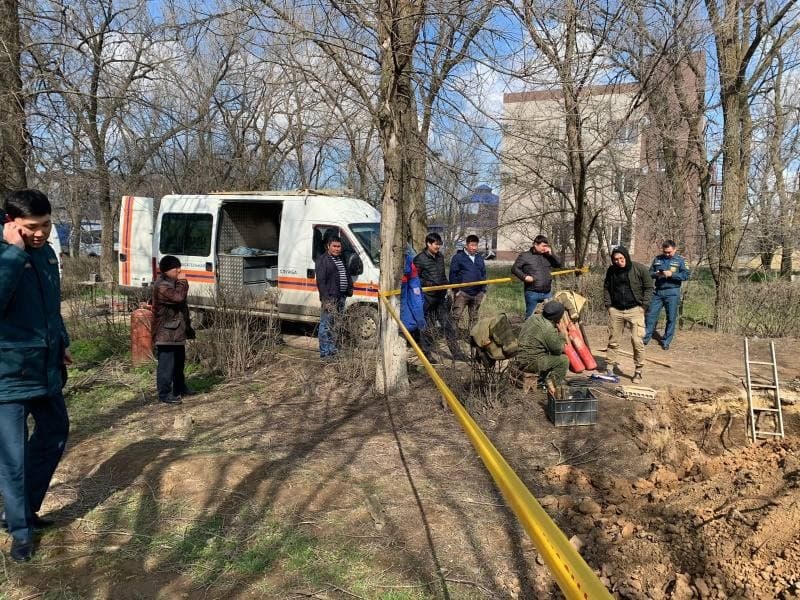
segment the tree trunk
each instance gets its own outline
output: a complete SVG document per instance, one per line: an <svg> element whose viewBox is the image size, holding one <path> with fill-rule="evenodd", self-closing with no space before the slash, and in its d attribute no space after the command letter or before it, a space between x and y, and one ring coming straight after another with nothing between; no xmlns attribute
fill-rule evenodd
<svg viewBox="0 0 800 600"><path fill-rule="evenodd" d="M786 223L782 224L782 250L780 270L780 274L783 279L790 280L793 272L793 255L795 248L795 236L797 231L800 230L800 191L796 191L791 194L787 194L787 201L791 204L787 209Z"/></svg>
<svg viewBox="0 0 800 600"><path fill-rule="evenodd" d="M380 286L382 290L396 289L400 284L408 224L403 222L408 212L406 205L410 191L408 166L410 158L418 149L418 145L409 142L418 136L416 116L411 114L416 110L412 80L413 52L423 14L422 3L418 6L411 0L380 0L378 34L381 51L381 76L379 84L380 107L378 117L383 154L385 179L383 184L381 222L381 265ZM388 394L408 389L405 341L400 337L397 325L382 303L381 308L380 359L376 374L376 387L379 393ZM392 297L391 303L399 315L398 298Z"/></svg>
<svg viewBox="0 0 800 600"><path fill-rule="evenodd" d="M426 198L427 176L427 133L419 133L415 98L411 96L409 100L411 105L405 116L404 133L406 140L404 147L405 161L406 191L404 202L404 219L408 229L405 235L410 236L413 247L420 252L425 246L424 241L428 228Z"/></svg>
<svg viewBox="0 0 800 600"><path fill-rule="evenodd" d="M400 143L396 134L387 131L387 139L384 151L385 175L383 190L381 220L381 255L380 290L396 289L400 284L400 275L404 261L403 250L404 246L402 220L403 209L400 170ZM384 395L407 390L408 384L406 357L406 344L399 332L397 324L381 301L380 310L380 331L379 360L376 372L376 390ZM399 296L393 296L389 299L395 313L399 316Z"/></svg>
<svg viewBox="0 0 800 600"><path fill-rule="evenodd" d="M742 236L742 214L746 200L748 167L750 158L750 143L751 137L749 111L747 97L737 92L726 93L723 89L722 100L724 125L723 130L723 159L722 176L723 180L719 240L719 274L717 285L715 303L715 327L716 331L732 333L736 328L737 255Z"/></svg>
<svg viewBox="0 0 800 600"><path fill-rule="evenodd" d="M26 166L28 151L28 140L20 68L20 29L17 0L0 0L0 193L27 187Z"/></svg>

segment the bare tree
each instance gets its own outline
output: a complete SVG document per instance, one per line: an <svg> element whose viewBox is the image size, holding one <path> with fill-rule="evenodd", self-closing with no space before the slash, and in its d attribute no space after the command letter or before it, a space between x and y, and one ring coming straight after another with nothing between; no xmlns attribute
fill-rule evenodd
<svg viewBox="0 0 800 600"><path fill-rule="evenodd" d="M300 47L306 52L309 43L317 47L319 56L336 67L339 79L346 83L348 100L369 113L377 128L383 163L383 182L381 194L381 289L391 289L399 286L406 242L411 240L421 245L427 226L425 199L428 140L436 109L447 79L457 67L469 59L469 49L493 6L466 0L444 1L429 5L418 0L352 2L346 5L330 4L324 1L299 8L293 4L267 0L272 15L291 28L293 48ZM378 370L378 388L388 391L407 385L403 344L388 313L382 312L381 366ZM316 78L318 85L330 88L333 83ZM316 63L307 73L310 79L318 68Z"/></svg>
<svg viewBox="0 0 800 600"><path fill-rule="evenodd" d="M625 8L622 4L603 6L590 0L568 0L564 3L532 2L509 2L509 6L521 21L538 54L526 64L521 77L539 87L541 96L550 93L552 101L560 103L560 124L554 118L549 136L551 143L528 147L544 156L544 163L530 170L532 178L539 181L538 187L549 191L558 203L549 203L553 211L560 212L559 204L571 213L572 246L576 264L584 264L588 256L591 237L607 199L594 197L597 190L607 190L609 186L591 188L601 182L598 173L602 157L618 134L619 127L633 119L643 101L641 86L623 83L621 70L616 68L612 59L617 41L623 32Z"/></svg>
<svg viewBox="0 0 800 600"><path fill-rule="evenodd" d="M102 271L109 279L115 273L114 232L121 194L128 185L135 185L150 160L167 140L201 120L208 107L211 94L226 71L231 56L238 46L234 37L227 37L227 45L221 46L213 63L217 68L200 89L191 89L184 78L173 78L172 95L181 95L192 112L178 115L165 110L158 97L159 87L152 82L179 73L168 68L181 62L173 52L176 45L168 43L169 33L177 30L168 23L156 24L144 0L118 4L112 1L64 3L59 0L42 0L29 8L37 14L29 33L28 50L38 82L37 115L48 133L41 138L47 145L73 134L78 134L69 143L80 149L82 166L88 164L93 182L89 189L99 210L104 234L102 238Z"/></svg>
<svg viewBox="0 0 800 600"><path fill-rule="evenodd" d="M720 212L718 251L711 269L716 272L715 328L720 331L733 331L735 324L737 273L736 261L742 239L744 210L747 204L748 184L747 180L750 169L753 133L750 103L752 94L784 44L794 36L800 27L795 8L797 0L787 0L783 2L740 2L736 0L704 0L715 44L723 119L722 140L722 196Z"/></svg>
<svg viewBox="0 0 800 600"><path fill-rule="evenodd" d="M0 0L0 193L7 191L26 187L26 167L28 152L28 142L26 128L26 117L20 68L20 58L21 50L18 0Z"/></svg>
<svg viewBox="0 0 800 600"><path fill-rule="evenodd" d="M769 163L775 183L775 191L778 202L777 224L778 228L778 242L781 248L780 276L785 279L791 279L793 268L793 255L800 226L800 180L791 181L788 167L792 157L796 157L800 146L800 107L797 103L800 97L795 89L793 97L786 84L786 61L784 55L785 46L776 55L772 94L772 104L773 124L770 129L769 142Z"/></svg>

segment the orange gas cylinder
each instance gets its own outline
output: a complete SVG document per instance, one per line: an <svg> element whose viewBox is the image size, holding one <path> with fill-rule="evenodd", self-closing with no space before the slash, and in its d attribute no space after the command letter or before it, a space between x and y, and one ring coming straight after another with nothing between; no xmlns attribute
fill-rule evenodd
<svg viewBox="0 0 800 600"><path fill-rule="evenodd" d="M578 354L586 369L591 370L597 369L597 364L591 352L585 343L579 327L576 323L571 323L568 328L568 334L571 342Z"/></svg>
<svg viewBox="0 0 800 600"><path fill-rule="evenodd" d="M578 354L570 341L567 341L564 346L564 354L568 357L570 371L577 373L583 372L586 368Z"/></svg>
<svg viewBox="0 0 800 600"><path fill-rule="evenodd" d="M145 304L140 304L139 308L133 311L131 315L131 356L132 364L136 365L151 361L153 360L152 345L153 347L152 334L153 311Z"/></svg>

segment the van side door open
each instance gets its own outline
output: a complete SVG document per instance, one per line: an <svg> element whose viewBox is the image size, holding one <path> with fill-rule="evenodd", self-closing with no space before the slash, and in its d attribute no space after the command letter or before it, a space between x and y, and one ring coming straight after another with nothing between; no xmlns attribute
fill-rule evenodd
<svg viewBox="0 0 800 600"><path fill-rule="evenodd" d="M122 200L120 212L119 233L120 244L119 251L119 285L141 287L149 285L155 277L155 264L153 243L154 221L154 204L152 198L125 196Z"/></svg>

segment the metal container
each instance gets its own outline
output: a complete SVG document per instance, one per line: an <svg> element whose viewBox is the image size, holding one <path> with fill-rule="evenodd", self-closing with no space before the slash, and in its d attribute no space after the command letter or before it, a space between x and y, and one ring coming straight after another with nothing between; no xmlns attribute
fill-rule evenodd
<svg viewBox="0 0 800 600"><path fill-rule="evenodd" d="M561 390L563 400L556 400L552 395L548 394L547 416L556 427L584 425L593 425L597 423L598 413L597 399L589 388L572 388L563 386Z"/></svg>

